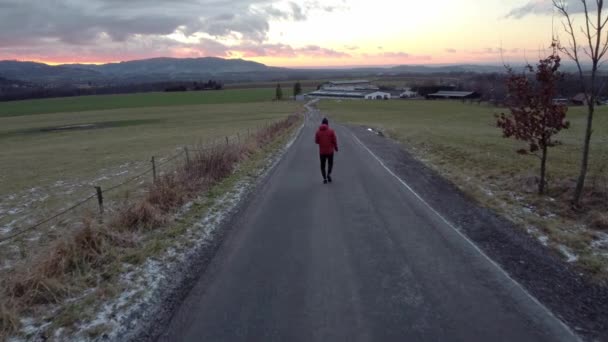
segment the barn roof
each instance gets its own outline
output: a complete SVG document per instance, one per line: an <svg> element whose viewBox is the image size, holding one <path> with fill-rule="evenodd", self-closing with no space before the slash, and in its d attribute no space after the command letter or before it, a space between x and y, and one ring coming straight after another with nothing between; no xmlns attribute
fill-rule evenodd
<svg viewBox="0 0 608 342"><path fill-rule="evenodd" d="M344 80L340 81L329 81L328 83L336 85L342 85L357 84L366 83L370 83L370 81L366 80Z"/></svg>
<svg viewBox="0 0 608 342"><path fill-rule="evenodd" d="M439 91L439 92L431 94L429 94L429 96L438 97L465 97L470 96L475 94L475 92L469 91Z"/></svg>
<svg viewBox="0 0 608 342"><path fill-rule="evenodd" d="M359 98L363 98L366 94L365 92L351 91L342 91L322 90L318 90L307 94L313 96L335 97L344 97Z"/></svg>

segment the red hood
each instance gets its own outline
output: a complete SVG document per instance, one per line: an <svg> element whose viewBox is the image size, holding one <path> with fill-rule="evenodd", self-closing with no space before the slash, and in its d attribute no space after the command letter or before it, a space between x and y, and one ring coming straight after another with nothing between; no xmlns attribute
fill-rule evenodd
<svg viewBox="0 0 608 342"><path fill-rule="evenodd" d="M328 130L329 126L326 124L322 124L319 128L319 130L324 131Z"/></svg>

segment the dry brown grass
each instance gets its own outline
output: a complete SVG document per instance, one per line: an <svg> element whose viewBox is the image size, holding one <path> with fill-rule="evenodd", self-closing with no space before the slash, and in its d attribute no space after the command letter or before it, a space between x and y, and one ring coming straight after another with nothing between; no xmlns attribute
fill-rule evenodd
<svg viewBox="0 0 608 342"><path fill-rule="evenodd" d="M590 226L596 229L605 231L608 230L608 213L604 212L594 211L589 215L590 221Z"/></svg>
<svg viewBox="0 0 608 342"><path fill-rule="evenodd" d="M150 230L157 229L170 222L175 212L186 203L233 173L238 164L269 144L299 121L298 115L292 115L286 119L268 126L236 144L225 144L206 149L201 148L188 165L177 168L174 172L160 176L143 197L123 205L123 209L117 211L110 217L106 218L106 224L99 223L92 217L85 217L81 228L51 244L35 256L22 262L1 285L0 298L0 339L18 330L19 322L17 317L25 311L31 311L37 305L61 303L63 299L74 296L86 288L97 285L99 281L111 279L117 271L115 266L119 263L121 252L138 247L132 234L145 234Z"/></svg>
<svg viewBox="0 0 608 342"><path fill-rule="evenodd" d="M126 247L133 246L133 242L129 238L107 229L107 227L95 224L92 220L86 219L83 228L52 244L31 260L26 260L23 266L19 268L11 275L11 279L7 281L6 292L8 296L12 298L23 307L40 304L56 303L78 289L80 284L74 284L73 280L80 278L93 270L100 270L110 262L116 259L115 248L120 247Z"/></svg>
<svg viewBox="0 0 608 342"><path fill-rule="evenodd" d="M0 297L0 341L4 341L9 335L16 331L19 327L19 321L16 313L13 309L9 309L4 298Z"/></svg>

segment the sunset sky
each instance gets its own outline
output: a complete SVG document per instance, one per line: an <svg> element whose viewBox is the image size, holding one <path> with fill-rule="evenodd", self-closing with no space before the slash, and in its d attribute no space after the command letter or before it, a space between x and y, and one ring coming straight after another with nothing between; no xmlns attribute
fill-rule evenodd
<svg viewBox="0 0 608 342"><path fill-rule="evenodd" d="M0 59L43 61L47 63L102 63L164 56L171 57L204 57L242 58L276 66L306 67L416 64L485 63L514 62L537 58L540 49L549 46L553 25L560 30L559 17L553 22L550 0L377 0L373 1L335 0L274 1L270 0L54 0L0 0ZM571 1L573 12L580 1Z"/></svg>

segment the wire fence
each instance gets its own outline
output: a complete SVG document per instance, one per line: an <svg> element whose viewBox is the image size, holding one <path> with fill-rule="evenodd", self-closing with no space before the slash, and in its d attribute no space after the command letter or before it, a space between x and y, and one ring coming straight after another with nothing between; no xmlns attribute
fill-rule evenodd
<svg viewBox="0 0 608 342"><path fill-rule="evenodd" d="M181 151L159 162L154 155L150 160L151 165L143 171L126 179L119 183L103 189L98 186L93 186L91 190L95 190L93 194L69 206L68 208L60 210L24 228L15 231L11 230L7 235L0 236L0 245L18 238L28 233L36 230L48 223L54 220L67 215L97 199L98 208L102 216L104 212L104 195L114 191L146 176L152 173L152 180L154 183L159 175L157 174L161 167L171 164L178 160L183 160L186 164L190 164L190 152L202 153L210 151L222 144L230 145L234 143L241 144L241 136L249 138L256 133L248 129L244 135L238 133L233 136L227 136L223 138L214 140L207 147L195 146L184 146ZM262 127L269 127L269 122ZM261 131L261 128L256 131Z"/></svg>

